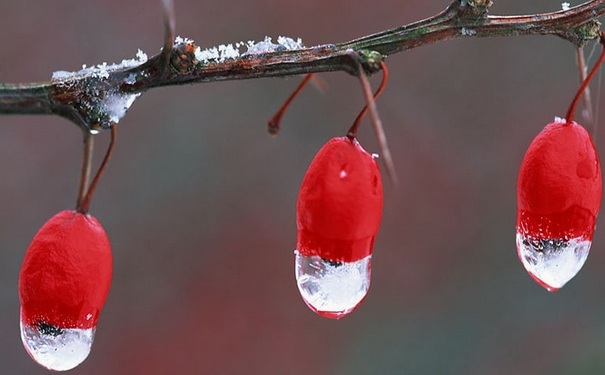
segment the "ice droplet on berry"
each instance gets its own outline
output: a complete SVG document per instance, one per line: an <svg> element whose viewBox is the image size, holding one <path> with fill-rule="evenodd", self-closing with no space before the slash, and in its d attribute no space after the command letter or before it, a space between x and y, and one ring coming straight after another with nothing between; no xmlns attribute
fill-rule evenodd
<svg viewBox="0 0 605 375"><path fill-rule="evenodd" d="M24 346L28 353L37 363L46 368L53 371L66 371L74 368L84 361L89 355L94 338L95 328L84 329L72 328L61 328L42 322L39 323L35 326L31 326L25 323L21 319L20 326L21 338Z"/></svg>
<svg viewBox="0 0 605 375"><path fill-rule="evenodd" d="M304 256L295 250L295 272L298 288L305 303L316 313L326 318L338 319L350 313L360 304L367 294L370 285L371 269L371 255L354 262L336 262L316 256Z"/></svg>
<svg viewBox="0 0 605 375"><path fill-rule="evenodd" d="M554 292L558 290L562 287L578 273L587 259L592 241L582 237L570 239L549 239L525 237L521 233L517 232L516 237L516 241L518 256L525 268L532 278L550 292Z"/></svg>

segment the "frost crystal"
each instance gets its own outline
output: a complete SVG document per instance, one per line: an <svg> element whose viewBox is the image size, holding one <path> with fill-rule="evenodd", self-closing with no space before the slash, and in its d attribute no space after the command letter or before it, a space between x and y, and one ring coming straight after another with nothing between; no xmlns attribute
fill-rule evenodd
<svg viewBox="0 0 605 375"><path fill-rule="evenodd" d="M132 94L109 93L100 101L101 107L109 118L112 123L118 123L120 120L126 113L137 97L141 95L140 93Z"/></svg>
<svg viewBox="0 0 605 375"><path fill-rule="evenodd" d="M566 119L564 118L562 118L557 116L554 118L554 122L557 123L566 123Z"/></svg>
<svg viewBox="0 0 605 375"><path fill-rule="evenodd" d="M274 44L271 37L265 37L263 41L258 42L250 41L245 42L241 41L234 44L221 45L204 49L197 47L194 52L195 59L201 63L218 62L223 62L230 59L234 59L245 56L279 51L300 49L304 48L301 37L295 40L289 37L278 36L277 40L277 44ZM174 43L195 43L191 40L177 37ZM246 46L246 51L242 53L239 49Z"/></svg>
<svg viewBox="0 0 605 375"><path fill-rule="evenodd" d="M53 72L51 80L54 81L65 81L74 78L79 78L89 76L104 79L108 78L110 72L122 69L132 68L144 63L149 59L146 53L139 49L134 59L124 59L120 64L112 64L110 65L105 62L88 68L86 64L82 65L82 69L76 72L60 71Z"/></svg>
<svg viewBox="0 0 605 375"><path fill-rule="evenodd" d="M570 8L570 3L566 2L563 2L561 5L563 11L569 10Z"/></svg>
<svg viewBox="0 0 605 375"><path fill-rule="evenodd" d="M74 90L77 95L75 101L87 125L93 125L107 128L113 124L118 123L140 93L134 92L124 92L118 87L114 87L113 83L107 81L111 73L115 71L121 71L135 67L147 62L148 58L146 54L139 49L135 58L122 60L120 64L107 64L106 62L93 66L82 65L82 69L76 72L58 71L53 73L51 80L58 86ZM126 85L134 85L141 74L146 73L132 72L122 79ZM89 126L92 135L99 131Z"/></svg>
<svg viewBox="0 0 605 375"><path fill-rule="evenodd" d="M460 31L462 36L471 36L476 35L476 31L472 29L468 29L464 27L462 27Z"/></svg>

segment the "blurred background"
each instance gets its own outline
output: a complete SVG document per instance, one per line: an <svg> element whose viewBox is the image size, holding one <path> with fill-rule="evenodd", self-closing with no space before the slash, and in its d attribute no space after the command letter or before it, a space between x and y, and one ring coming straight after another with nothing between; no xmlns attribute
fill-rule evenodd
<svg viewBox="0 0 605 375"><path fill-rule="evenodd" d="M547 292L530 279L518 260L515 247L516 179L521 159L532 138L557 115L563 117L579 83L573 44L557 38L543 36L493 39L463 39L434 44L388 57L392 80L378 103L401 183L395 189L386 184L384 218L374 251L372 288L363 304L349 316L335 322L315 315L302 302L294 280L295 204L300 182L314 154L331 137L344 135L364 103L358 80L342 72L321 75L329 87L325 94L308 87L285 115L281 134L274 139L266 135L266 122L298 83L300 78L265 79L154 89L140 97L120 123L117 148L90 210L104 226L112 242L115 268L111 292L101 316L92 353L72 374L592 374L605 372L605 233L600 219L591 254L581 273L556 295ZM0 125L0 372L4 374L41 374L48 373L29 358L19 338L18 272L25 251L40 225L60 210L74 208L81 156L81 133L71 122L53 116L1 116ZM54 70L79 70L82 64L111 63L134 57L138 49L156 55L163 42L160 1L3 0L0 6L0 82L32 82L49 80ZM426 18L446 8L449 0L383 0L369 4L363 1L176 0L177 34L194 39L202 47L281 35L302 39L305 46L340 42ZM561 9L561 1L496 0L490 14L510 15ZM358 137L368 152L379 152L368 121ZM97 159L102 156L109 134L98 135ZM591 66L600 50L587 45ZM604 155L605 140L597 139L598 150ZM605 104L593 95L597 108Z"/></svg>

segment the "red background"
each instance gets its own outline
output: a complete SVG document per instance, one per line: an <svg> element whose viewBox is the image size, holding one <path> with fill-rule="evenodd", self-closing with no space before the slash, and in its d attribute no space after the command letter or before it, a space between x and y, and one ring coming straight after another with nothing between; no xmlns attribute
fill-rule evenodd
<svg viewBox="0 0 605 375"><path fill-rule="evenodd" d="M139 98L119 125L119 143L90 210L108 231L113 246L115 267L112 289L101 317L91 356L72 374L548 374L605 373L605 273L605 235L598 221L593 250L581 273L556 295L545 291L530 279L517 259L514 240L516 180L521 159L532 138L556 116L563 116L579 82L572 44L558 38L544 36L491 39L470 38L434 44L389 57L392 80L379 103L401 184L396 188L385 187L385 212L374 250L372 287L366 300L352 315L336 322L314 315L301 300L294 281L295 203L302 176L316 151L332 136L343 136L364 102L358 81L344 73L323 74L329 88L325 95L307 88L284 118L282 133L274 140L266 135L266 121L300 79L267 79L155 89ZM0 365L7 374L41 374L46 372L29 359L19 339L17 277L24 252L39 227L57 211L74 207L81 154L81 134L71 122L53 116L4 116L0 118ZM0 82L31 82L49 80L54 70L78 70L82 64L111 63L134 57L138 48L152 56L163 45L160 1L4 0L0 6ZM177 32L205 47L282 35L302 38L306 46L344 41L430 16L446 8L448 0L367 2L361 1L176 0ZM561 9L558 1L496 0L491 14L517 14ZM370 153L378 150L367 121L358 139ZM99 157L108 136L98 136ZM601 155L605 143L596 139Z"/></svg>

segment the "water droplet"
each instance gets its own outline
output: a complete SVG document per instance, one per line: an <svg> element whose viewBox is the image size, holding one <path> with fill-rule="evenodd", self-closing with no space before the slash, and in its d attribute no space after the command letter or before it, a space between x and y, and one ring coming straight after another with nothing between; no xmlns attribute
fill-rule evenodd
<svg viewBox="0 0 605 375"><path fill-rule="evenodd" d="M554 292L558 290L562 287L578 273L587 259L592 241L581 238L568 239L541 239L526 237L517 232L516 238L517 250L519 258L531 277L550 292Z"/></svg>
<svg viewBox="0 0 605 375"><path fill-rule="evenodd" d="M60 328L44 322L40 322L35 326L31 326L21 321L20 326L21 338L25 348L30 356L40 365L50 370L57 371L66 371L74 368L84 361L89 354L94 338L95 328L86 329L66 328Z"/></svg>
<svg viewBox="0 0 605 375"><path fill-rule="evenodd" d="M325 259L318 256L304 256L295 250L295 271L298 288L305 303L316 313L327 318L338 319L352 312L361 302L365 297L370 286L371 266L371 255L354 262L337 262Z"/></svg>

